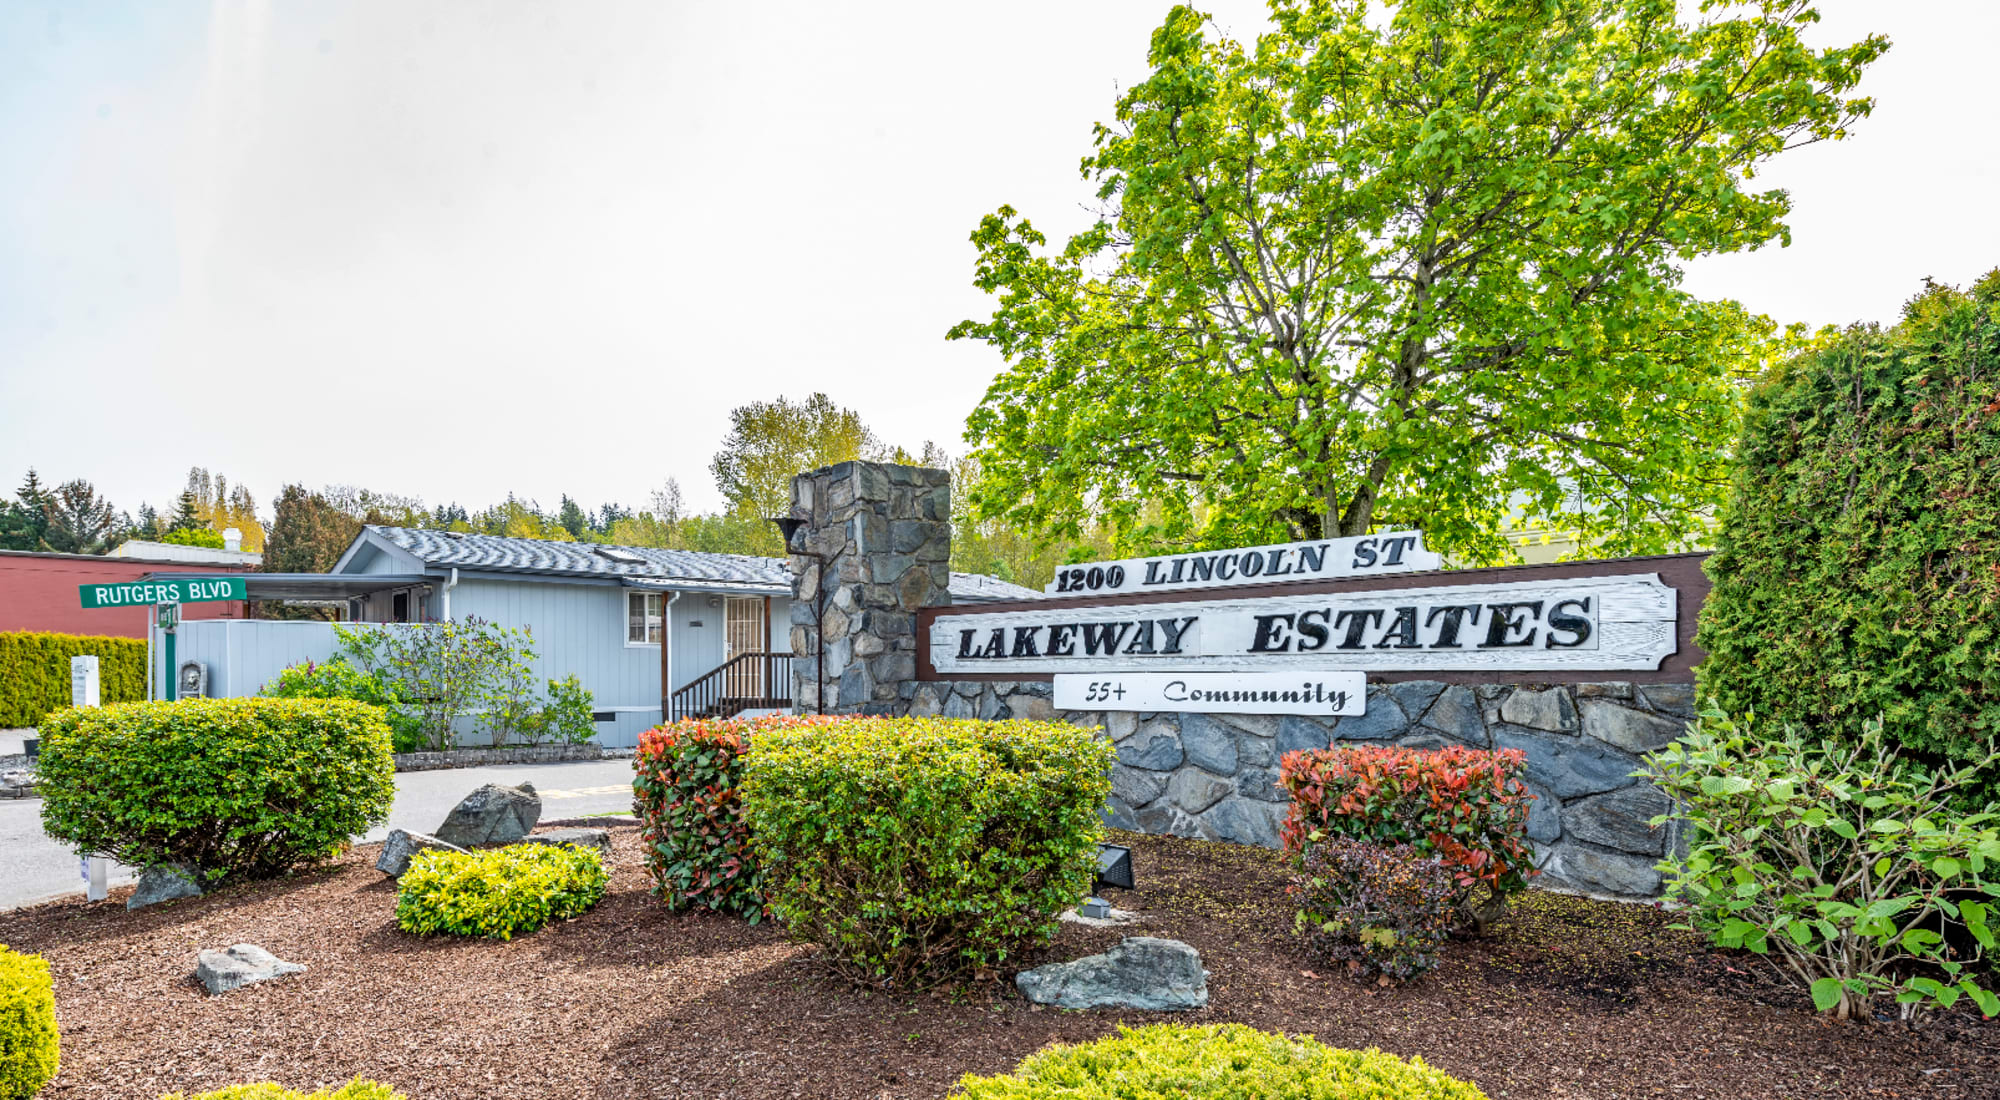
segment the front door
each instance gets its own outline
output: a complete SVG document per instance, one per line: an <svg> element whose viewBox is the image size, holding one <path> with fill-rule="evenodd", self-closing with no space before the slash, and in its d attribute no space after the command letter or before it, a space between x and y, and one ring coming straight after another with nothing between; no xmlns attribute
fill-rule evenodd
<svg viewBox="0 0 2000 1100"><path fill-rule="evenodd" d="M760 597L743 598L729 597L725 605L725 663L741 655L761 653L767 651L766 622L766 601ZM726 676L725 695L731 698L746 699L765 698L764 661L748 660L732 668Z"/></svg>

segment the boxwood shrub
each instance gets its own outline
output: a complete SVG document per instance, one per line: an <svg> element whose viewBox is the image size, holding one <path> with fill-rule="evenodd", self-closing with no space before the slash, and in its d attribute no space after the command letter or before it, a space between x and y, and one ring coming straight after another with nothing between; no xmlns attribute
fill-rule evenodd
<svg viewBox="0 0 2000 1100"><path fill-rule="evenodd" d="M1702 695L1728 714L1793 725L1843 743L1855 743L1866 723L1879 718L1888 738L1933 763L1977 761L2000 732L2000 426L2000 270L1965 293L1934 285L1905 307L1903 320L1893 328L1859 327L1780 368L1750 394L1733 487L1706 567L1714 586L1701 611L1697 642L1707 653L1697 672ZM1964 803L1982 806L2000 793L2000 775L1990 773Z"/></svg>
<svg viewBox="0 0 2000 1100"><path fill-rule="evenodd" d="M105 704L143 700L147 693L146 642L142 639L40 632L0 632L0 729L38 726L47 715L71 704L70 659L75 656L98 655L100 702Z"/></svg>
<svg viewBox="0 0 2000 1100"><path fill-rule="evenodd" d="M471 852L420 851L398 882L396 920L403 931L419 934L447 933L504 940L538 930L550 921L568 919L588 911L603 898L608 876L598 851L563 846L519 844L497 849Z"/></svg>
<svg viewBox="0 0 2000 1100"><path fill-rule="evenodd" d="M635 757L634 791L648 870L654 881L653 892L675 910L699 907L746 916L754 924L764 912L760 873L749 843L749 827L738 790L751 736L766 731L826 723L837 719L813 716L777 715L724 720L687 720L643 732Z"/></svg>
<svg viewBox="0 0 2000 1100"><path fill-rule="evenodd" d="M852 720L825 726L762 732L748 757L741 789L769 910L798 940L818 944L831 967L864 984L901 988L926 987L996 969L1025 946L1051 938L1060 912L1085 896L1093 878L1113 750L1090 731L1063 723L905 718Z"/></svg>
<svg viewBox="0 0 2000 1100"><path fill-rule="evenodd" d="M41 956L17 953L0 944L0 1100L26 1100L56 1075L59 1063L59 1042L50 969Z"/></svg>
<svg viewBox="0 0 2000 1100"><path fill-rule="evenodd" d="M232 875L266 877L327 856L386 819L395 793L389 731L380 708L345 700L232 698L129 704L58 712L43 724L39 766L43 827L51 837L79 849L141 867L178 863L194 866L210 883Z"/></svg>
<svg viewBox="0 0 2000 1100"><path fill-rule="evenodd" d="M230 1086L190 1097L178 1092L165 1096L161 1100L408 1100L406 1094L374 1081L358 1078L338 1088L304 1093L266 1082Z"/></svg>
<svg viewBox="0 0 2000 1100"><path fill-rule="evenodd" d="M1125 1100L1142 1097L1173 1097L1177 1100L1237 1100L1241 1098L1311 1098L1315 1100L1487 1100L1476 1086L1449 1076L1415 1058L1407 1061L1374 1049L1358 1051L1326 1047L1309 1037L1268 1033L1239 1024L1197 1026L1160 1024L1136 1029L1121 1027L1118 1035L1084 1044L1055 1046L1027 1057L1013 1074L993 1077L965 1076L952 1095L961 1100Z"/></svg>

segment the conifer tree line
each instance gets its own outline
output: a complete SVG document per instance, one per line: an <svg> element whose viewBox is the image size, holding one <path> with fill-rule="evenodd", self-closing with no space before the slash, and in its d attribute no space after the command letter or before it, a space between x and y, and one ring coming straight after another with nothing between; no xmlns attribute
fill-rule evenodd
<svg viewBox="0 0 2000 1100"><path fill-rule="evenodd" d="M429 505L420 497L340 483L313 488L301 483L284 484L268 513L261 515L248 487L201 466L192 468L180 495L164 508L141 503L134 513L123 512L82 478L51 486L32 468L11 500L0 500L0 549L103 554L130 538L220 548L226 528L242 532L242 549L262 553L264 572L324 572L331 569L365 523L499 536L763 556L781 556L785 551L770 518L787 512L792 475L834 463L862 459L950 468L956 488L979 478L978 464L926 441L915 452L883 441L851 410L816 392L801 401L782 397L742 405L730 413L730 429L708 467L725 502L717 512L695 512L685 505L679 479L670 477L639 507L617 502L586 504L582 496L563 493L552 507L519 493L477 510L455 502ZM1005 522L977 519L957 503L968 497L955 491L954 567L1040 587L1082 538L1048 546Z"/></svg>

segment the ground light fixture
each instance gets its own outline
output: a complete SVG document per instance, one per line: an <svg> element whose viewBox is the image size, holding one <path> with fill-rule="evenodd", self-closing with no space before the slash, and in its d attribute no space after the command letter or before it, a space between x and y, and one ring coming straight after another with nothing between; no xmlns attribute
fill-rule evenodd
<svg viewBox="0 0 2000 1100"><path fill-rule="evenodd" d="M1096 894L1106 887L1116 887L1129 890L1135 888L1130 849L1120 845L1100 844L1097 856L1097 868L1092 887L1092 894L1078 906L1078 915L1093 919L1106 919L1112 914L1109 902Z"/></svg>
<svg viewBox="0 0 2000 1100"><path fill-rule="evenodd" d="M819 574L814 599L816 652L815 665L816 686L815 701L815 713L825 715L825 700L824 656L825 644L823 629L824 611L827 592L826 557L804 548L794 549L793 538L808 522L803 518L788 515L768 518L780 531L787 552L810 558L819 563Z"/></svg>

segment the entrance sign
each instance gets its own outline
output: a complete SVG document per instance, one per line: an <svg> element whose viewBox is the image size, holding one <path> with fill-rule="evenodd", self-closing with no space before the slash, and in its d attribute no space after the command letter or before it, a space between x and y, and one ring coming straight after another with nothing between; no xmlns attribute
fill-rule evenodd
<svg viewBox="0 0 2000 1100"><path fill-rule="evenodd" d="M1054 594L1102 594L1203 589L1294 580L1321 580L1436 570L1442 567L1441 555L1424 549L1420 532L1401 532L1196 553L1176 554L1060 567L1044 591Z"/></svg>
<svg viewBox="0 0 2000 1100"><path fill-rule="evenodd" d="M1190 712L1252 714L1363 715L1366 703L1365 674L1359 671L1300 671L1278 672L1137 672L1063 673L1054 676L1054 705L1057 710L1084 711Z"/></svg>
<svg viewBox="0 0 2000 1100"><path fill-rule="evenodd" d="M80 586L81 606L86 609L176 603L231 601L247 599L247 584L243 576L195 579L156 579L152 581L106 584L86 584Z"/></svg>
<svg viewBox="0 0 2000 1100"><path fill-rule="evenodd" d="M1458 670L1577 671L1655 669L1676 650L1676 593L1654 573L1481 584L1191 601L1133 603L940 615L932 620L928 639L930 664L940 674L999 674L1161 669L1236 670L1323 669L1334 662L1346 670L1410 672Z"/></svg>

